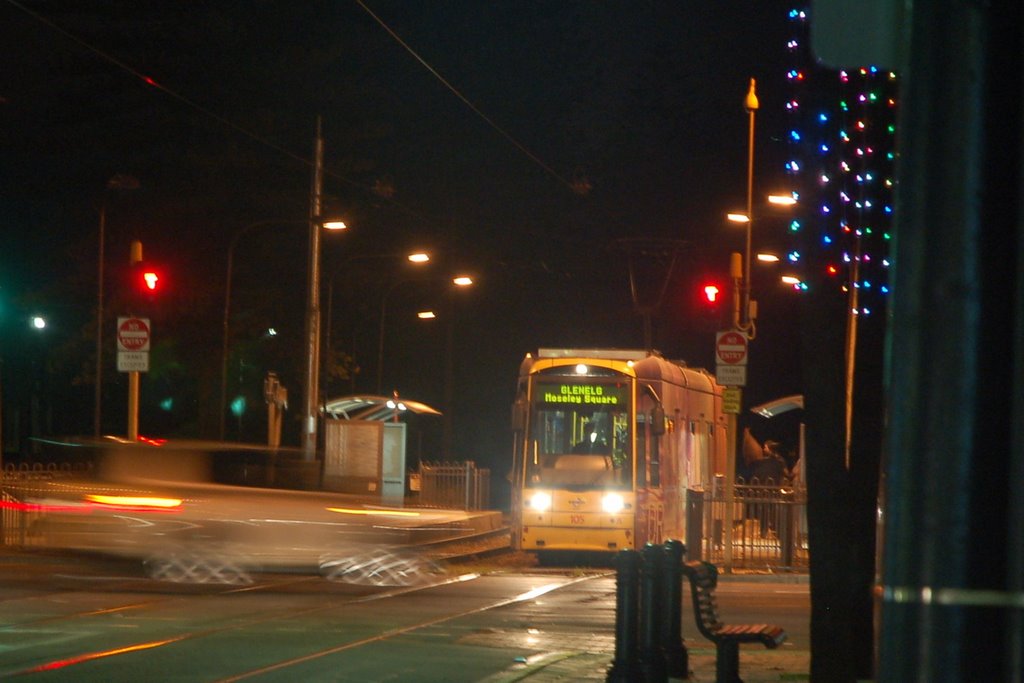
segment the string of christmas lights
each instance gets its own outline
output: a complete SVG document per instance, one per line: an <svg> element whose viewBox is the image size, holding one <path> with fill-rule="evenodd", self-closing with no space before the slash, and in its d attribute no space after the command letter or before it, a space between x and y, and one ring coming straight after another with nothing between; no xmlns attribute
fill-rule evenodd
<svg viewBox="0 0 1024 683"><path fill-rule="evenodd" d="M847 296L854 314L867 315L884 309L890 264L897 80L895 74L869 65L858 69L833 69L816 63L809 40L809 8L797 7L789 11L791 32L787 47L792 63L786 75L791 92L786 104L791 154L785 169L800 207L790 225L794 246L787 256L789 264L802 272L795 288L803 290L830 283Z"/></svg>

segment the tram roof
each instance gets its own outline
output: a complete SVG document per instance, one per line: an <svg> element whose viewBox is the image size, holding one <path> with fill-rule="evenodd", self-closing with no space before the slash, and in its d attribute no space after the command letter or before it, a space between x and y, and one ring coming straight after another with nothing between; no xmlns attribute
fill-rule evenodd
<svg viewBox="0 0 1024 683"><path fill-rule="evenodd" d="M609 360L634 361L640 360L650 356L649 352L642 350L616 349L578 349L556 348L539 348L537 358L592 358Z"/></svg>

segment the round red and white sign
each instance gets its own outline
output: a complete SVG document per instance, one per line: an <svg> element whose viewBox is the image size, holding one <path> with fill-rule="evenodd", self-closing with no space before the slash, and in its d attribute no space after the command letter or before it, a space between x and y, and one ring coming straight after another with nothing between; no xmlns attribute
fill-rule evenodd
<svg viewBox="0 0 1024 683"><path fill-rule="evenodd" d="M118 349L122 351L148 351L150 342L150 329L148 320L140 318L119 318L117 333Z"/></svg>
<svg viewBox="0 0 1024 683"><path fill-rule="evenodd" d="M716 342L716 354L718 362L731 365L744 364L747 356L748 342L747 338L743 333L736 331L727 331L719 333Z"/></svg>

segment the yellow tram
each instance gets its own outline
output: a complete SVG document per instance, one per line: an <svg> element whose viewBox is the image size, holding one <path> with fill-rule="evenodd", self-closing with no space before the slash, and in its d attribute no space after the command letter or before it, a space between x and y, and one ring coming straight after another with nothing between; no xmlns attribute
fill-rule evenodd
<svg viewBox="0 0 1024 683"><path fill-rule="evenodd" d="M536 357L528 353L521 365L513 414L514 440L512 499L514 547L530 551L616 551L685 536L687 488L709 488L714 473L725 471L726 423L722 408L722 391L711 374L645 351L540 349Z"/></svg>

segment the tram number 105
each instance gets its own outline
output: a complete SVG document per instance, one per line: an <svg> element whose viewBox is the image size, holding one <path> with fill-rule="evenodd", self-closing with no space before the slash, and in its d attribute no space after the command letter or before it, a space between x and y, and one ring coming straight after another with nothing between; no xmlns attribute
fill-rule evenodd
<svg viewBox="0 0 1024 683"><path fill-rule="evenodd" d="M584 515L580 514L571 514L570 517L570 523L574 525L584 525L585 521Z"/></svg>

